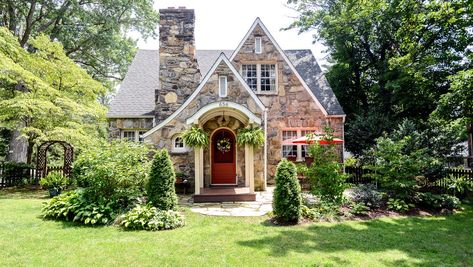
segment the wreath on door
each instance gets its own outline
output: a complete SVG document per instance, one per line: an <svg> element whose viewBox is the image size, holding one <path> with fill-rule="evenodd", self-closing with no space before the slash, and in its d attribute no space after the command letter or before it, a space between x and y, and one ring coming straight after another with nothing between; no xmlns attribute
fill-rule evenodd
<svg viewBox="0 0 473 267"><path fill-rule="evenodd" d="M229 152L231 147L231 143L229 139L227 138L221 138L217 143L217 149L223 153Z"/></svg>

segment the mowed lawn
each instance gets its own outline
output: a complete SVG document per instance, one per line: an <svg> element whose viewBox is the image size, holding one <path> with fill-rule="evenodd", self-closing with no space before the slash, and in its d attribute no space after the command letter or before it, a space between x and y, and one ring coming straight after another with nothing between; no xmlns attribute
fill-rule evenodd
<svg viewBox="0 0 473 267"><path fill-rule="evenodd" d="M123 231L116 227L85 227L71 223L43 220L40 216L40 210L43 202L47 200L44 193L19 192L15 193L0 190L0 266L202 266L320 266L473 266L473 208L467 205L464 211L451 216L441 217L404 217L355 222L333 223L317 223L308 225L287 227L277 227L269 225L266 217L243 218L229 217L212 217L195 214L185 210L187 225L183 228L169 231L153 232L138 231L134 232Z"/></svg>

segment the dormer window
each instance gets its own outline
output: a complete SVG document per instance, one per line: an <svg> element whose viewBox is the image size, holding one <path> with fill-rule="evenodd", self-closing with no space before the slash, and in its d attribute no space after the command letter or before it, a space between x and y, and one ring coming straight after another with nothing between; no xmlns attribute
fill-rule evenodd
<svg viewBox="0 0 473 267"><path fill-rule="evenodd" d="M258 54L262 53L262 41L261 37L255 37L255 53Z"/></svg>
<svg viewBox="0 0 473 267"><path fill-rule="evenodd" d="M222 97L226 97L227 95L227 77L225 76L219 76L219 96Z"/></svg>
<svg viewBox="0 0 473 267"><path fill-rule="evenodd" d="M277 89L276 82L277 81L276 74L276 64L243 64L242 67L242 75L244 79L250 88L257 93L272 93L276 92L276 87Z"/></svg>

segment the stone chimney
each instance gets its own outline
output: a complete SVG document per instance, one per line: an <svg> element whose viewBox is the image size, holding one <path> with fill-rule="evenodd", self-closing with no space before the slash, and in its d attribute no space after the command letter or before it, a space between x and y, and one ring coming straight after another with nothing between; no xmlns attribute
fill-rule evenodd
<svg viewBox="0 0 473 267"><path fill-rule="evenodd" d="M195 18L194 10L183 7L175 8L160 9L159 38L159 65L160 85L155 95L156 107L156 122L159 123L171 115L188 98L197 87L200 81L201 76L195 56L194 30Z"/></svg>

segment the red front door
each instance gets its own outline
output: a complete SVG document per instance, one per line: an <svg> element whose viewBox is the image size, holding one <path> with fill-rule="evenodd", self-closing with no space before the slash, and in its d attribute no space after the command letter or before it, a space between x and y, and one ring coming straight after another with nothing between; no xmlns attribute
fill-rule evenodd
<svg viewBox="0 0 473 267"><path fill-rule="evenodd" d="M212 172L212 184L236 184L236 160L235 139L233 133L226 129L220 129L215 132L212 136L211 144Z"/></svg>

